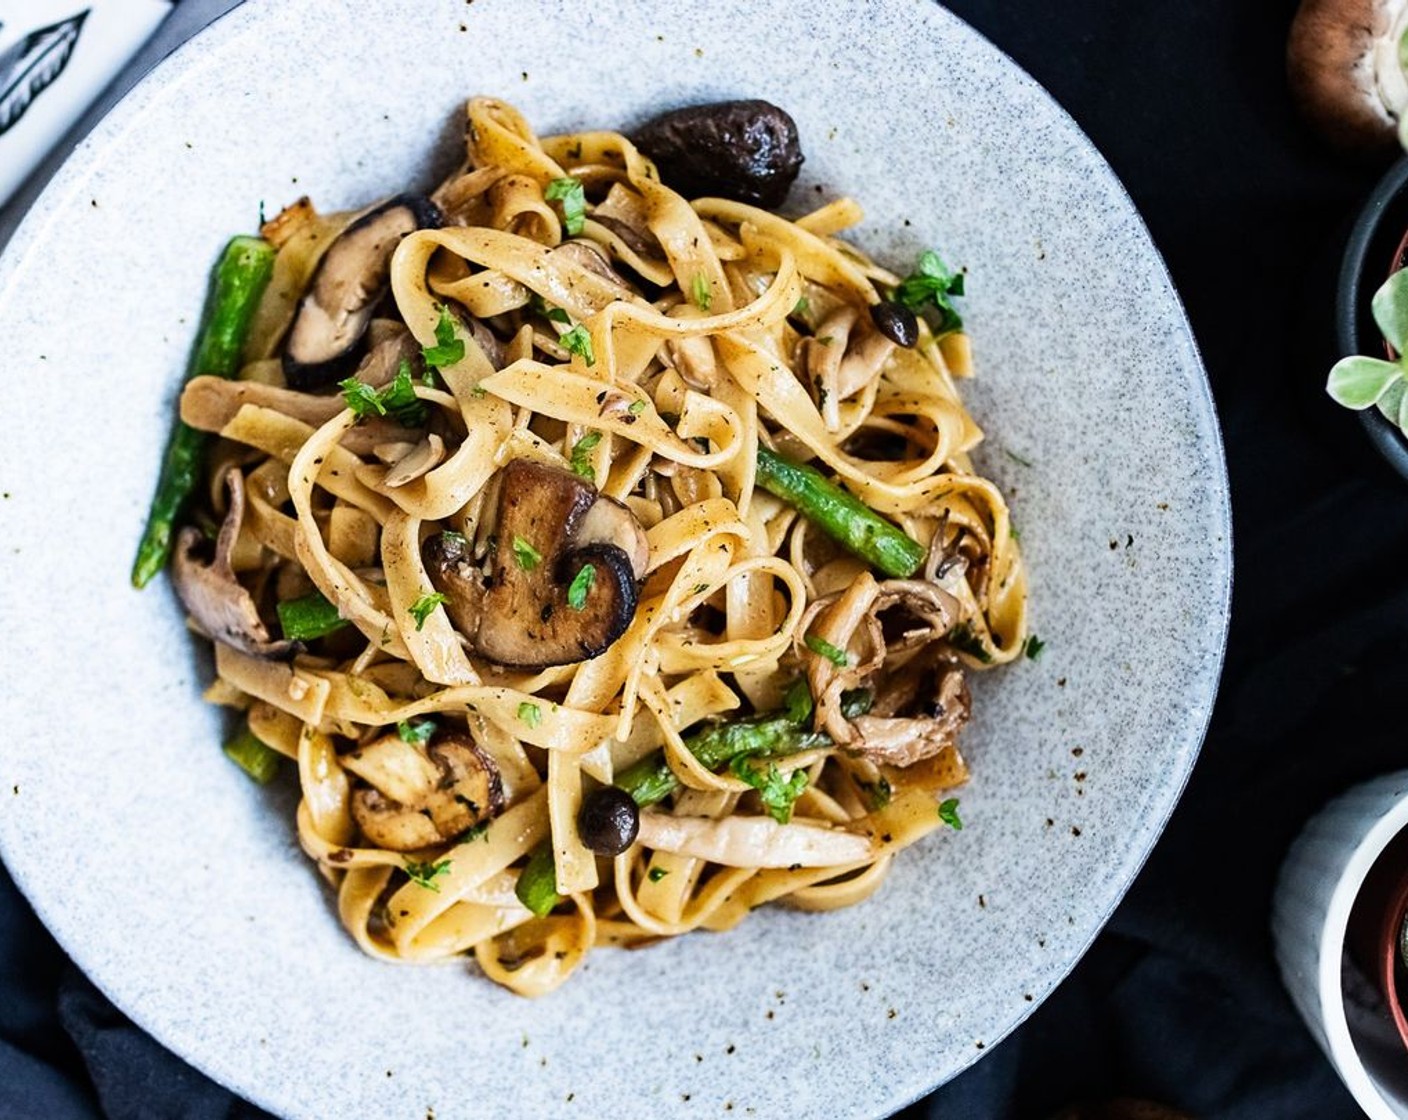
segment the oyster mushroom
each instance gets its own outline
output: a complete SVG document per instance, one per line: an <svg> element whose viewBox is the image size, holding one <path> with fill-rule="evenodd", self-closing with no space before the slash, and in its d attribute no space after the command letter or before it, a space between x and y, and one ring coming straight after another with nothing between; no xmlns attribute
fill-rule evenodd
<svg viewBox="0 0 1408 1120"><path fill-rule="evenodd" d="M509 667L534 669L574 663L597 656L621 636L636 612L639 580L644 574L650 551L642 527L626 506L604 496L571 472L525 460L513 460L502 471L497 519L497 541L485 575L473 563L463 539L446 533L428 539L422 553L433 585L448 598L444 605L453 623L483 657Z"/></svg>
<svg viewBox="0 0 1408 1120"><path fill-rule="evenodd" d="M347 227L324 253L289 331L283 355L283 369L289 385L299 390L327 386L351 366L352 360L387 286L391 257L402 238L419 229L440 227L442 217L433 203L420 195L402 194L380 204Z"/></svg>
<svg viewBox="0 0 1408 1120"><path fill-rule="evenodd" d="M493 759L464 732L441 731L433 736L428 745L406 742L394 731L339 757L342 766L363 782L351 795L351 813L369 843L394 851L410 851L442 844L502 812L505 800L500 772Z"/></svg>
<svg viewBox="0 0 1408 1120"><path fill-rule="evenodd" d="M243 520L245 504L244 480L240 471L232 468L225 473L224 480L229 493L229 508L215 543L213 559L207 564L197 556L205 537L197 527L189 526L182 529L176 540L172 561L172 581L178 597L200 630L214 640L250 655L265 658L289 658L301 648L296 642L273 640L251 595L237 579L230 560Z"/></svg>

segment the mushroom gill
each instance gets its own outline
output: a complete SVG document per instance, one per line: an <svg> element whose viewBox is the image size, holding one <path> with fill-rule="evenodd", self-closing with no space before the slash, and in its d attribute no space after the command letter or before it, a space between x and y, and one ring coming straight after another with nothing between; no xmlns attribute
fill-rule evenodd
<svg viewBox="0 0 1408 1120"><path fill-rule="evenodd" d="M183 528L177 538L173 552L172 579L177 595L200 630L214 640L250 655L267 658L288 658L300 649L296 642L273 640L251 595L239 581L231 565L231 555L242 527L245 505L244 479L239 470L232 467L225 472L224 479L229 495L229 507L215 543L213 560L202 563L197 554L204 539L201 530L191 525Z"/></svg>

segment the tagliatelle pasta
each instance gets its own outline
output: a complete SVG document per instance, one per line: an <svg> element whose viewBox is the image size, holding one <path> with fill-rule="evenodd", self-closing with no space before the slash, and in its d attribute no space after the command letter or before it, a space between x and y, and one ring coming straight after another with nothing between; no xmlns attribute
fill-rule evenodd
<svg viewBox="0 0 1408 1120"><path fill-rule="evenodd" d="M556 988L596 945L634 946L697 929L725 930L770 901L818 911L858 903L878 888L897 853L958 816L945 792L967 780L956 740L970 705L964 674L1013 661L1026 647L1026 587L1018 545L1001 492L968 459L983 436L958 395L971 358L948 295L961 287L932 257L910 278L890 273L837 235L861 218L856 203L840 199L795 220L729 198L685 198L625 135L594 131L539 139L511 105L481 97L469 102L467 162L428 199L403 195L356 215L321 216L305 199L264 228L279 252L248 337L240 380L196 377L182 396L182 420L221 437L210 458L212 522L224 521L210 561L195 529L178 541L174 577L196 625L216 640L216 700L247 712L246 748L295 759L302 796L296 821L301 845L336 889L338 915L360 947L379 960L419 963L471 956L489 978L527 996Z"/></svg>

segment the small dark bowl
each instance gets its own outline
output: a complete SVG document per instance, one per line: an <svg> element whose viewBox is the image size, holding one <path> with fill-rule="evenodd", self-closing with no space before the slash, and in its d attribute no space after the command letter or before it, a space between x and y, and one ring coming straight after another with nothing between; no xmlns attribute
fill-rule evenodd
<svg viewBox="0 0 1408 1120"><path fill-rule="evenodd" d="M1384 341L1373 319L1370 306L1374 293L1395 269L1408 227L1408 156L1396 163L1374 189L1357 218L1346 245L1338 285L1336 320L1338 348L1342 355L1384 356ZM1404 479L1408 481L1408 439L1373 406L1360 412L1359 418L1375 448Z"/></svg>

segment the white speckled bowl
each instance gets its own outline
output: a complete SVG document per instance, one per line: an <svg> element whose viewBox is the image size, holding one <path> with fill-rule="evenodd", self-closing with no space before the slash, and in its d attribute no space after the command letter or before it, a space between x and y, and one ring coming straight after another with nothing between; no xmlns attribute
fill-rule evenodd
<svg viewBox="0 0 1408 1120"><path fill-rule="evenodd" d="M1198 751L1215 692L1228 613L1230 550L1225 470L1209 391L1180 305L1142 224L1109 169L1062 111L1004 56L943 10L917 0L842 0L826 9L725 0L696 5L436 0L251 0L164 63L91 134L44 194L0 261L0 324L10 421L0 452L0 616L6 636L0 851L42 917L79 964L134 1019L206 1072L276 1112L296 1117L669 1116L881 1115L963 1069L1013 1028L1068 971L1126 889L1174 805ZM976 778L961 797L967 829L935 836L903 858L877 898L835 915L764 912L730 935L696 935L638 953L602 951L559 994L530 1004L458 968L400 969L366 960L337 927L329 894L294 844L290 795L256 789L219 752L220 716L198 700L208 670L164 585L137 595L125 582L211 262L226 236L307 190L326 208L357 206L442 170L453 160L462 99L481 91L515 100L540 129L629 125L661 107L725 96L766 96L797 117L808 159L796 198L857 194L870 216L857 238L899 267L931 243L970 272L968 315L981 373L969 396L990 440L983 462L1009 491L1030 561L1033 616L1048 653L981 682L966 746Z"/></svg>

